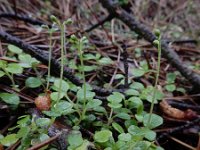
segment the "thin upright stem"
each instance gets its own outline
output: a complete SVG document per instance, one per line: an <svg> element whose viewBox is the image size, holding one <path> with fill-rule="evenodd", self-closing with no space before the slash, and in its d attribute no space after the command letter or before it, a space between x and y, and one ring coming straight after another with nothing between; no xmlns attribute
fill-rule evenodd
<svg viewBox="0 0 200 150"><path fill-rule="evenodd" d="M113 110L111 107L111 111L108 119L108 124L109 126L112 120Z"/></svg>
<svg viewBox="0 0 200 150"><path fill-rule="evenodd" d="M49 55L48 68L47 82L47 85L46 90L50 89L49 88L50 79L51 65L52 49L52 31L49 32L50 37L49 44Z"/></svg>
<svg viewBox="0 0 200 150"><path fill-rule="evenodd" d="M83 110L81 120L84 118L86 111L86 82L84 69L83 54L82 49L83 51L82 46L81 40L79 40L79 48L78 48L80 59L82 71L83 81L84 98L83 105Z"/></svg>
<svg viewBox="0 0 200 150"><path fill-rule="evenodd" d="M65 26L61 24L60 26L61 30L61 66L60 77L59 88L58 97L58 101L59 101L62 88L62 83L64 68L64 43L65 45L64 40L64 31L65 33L64 28L63 26Z"/></svg>
<svg viewBox="0 0 200 150"><path fill-rule="evenodd" d="M159 36L158 41L159 41L158 48L158 58L157 67L156 78L154 86L153 96L151 105L150 110L149 114L150 112L150 115L148 121L148 125L150 123L152 114L153 112L155 99L156 97L156 91L159 77L160 71L160 67L161 53L161 36Z"/></svg>

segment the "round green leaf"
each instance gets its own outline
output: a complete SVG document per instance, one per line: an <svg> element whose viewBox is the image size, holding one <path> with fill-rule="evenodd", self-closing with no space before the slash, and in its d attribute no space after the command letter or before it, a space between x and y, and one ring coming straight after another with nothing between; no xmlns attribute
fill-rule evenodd
<svg viewBox="0 0 200 150"><path fill-rule="evenodd" d="M78 131L73 131L68 135L67 139L71 147L75 148L79 146L83 143L83 139L81 133Z"/></svg>
<svg viewBox="0 0 200 150"><path fill-rule="evenodd" d="M12 105L18 105L20 101L20 100L19 96L15 94L5 93L0 93L0 98L5 102Z"/></svg>
<svg viewBox="0 0 200 150"><path fill-rule="evenodd" d="M23 69L19 64L15 63L9 63L7 67L5 68L6 70L7 71L13 74L21 74L23 71Z"/></svg>
<svg viewBox="0 0 200 150"><path fill-rule="evenodd" d="M42 83L40 79L35 77L30 77L26 79L25 83L26 87L32 88L36 88L42 85Z"/></svg>
<svg viewBox="0 0 200 150"><path fill-rule="evenodd" d="M131 72L134 77L140 77L144 75L145 74L145 70L143 69L136 69L136 68L131 71Z"/></svg>
<svg viewBox="0 0 200 150"><path fill-rule="evenodd" d="M40 142L44 141L50 138L49 137L47 134L41 133L43 134L40 134L39 138Z"/></svg>
<svg viewBox="0 0 200 150"><path fill-rule="evenodd" d="M85 101L84 100L84 90L81 88L82 89L78 90L77 95L77 99L81 102ZM95 94L95 93L87 90L86 93L86 100L92 100L94 98Z"/></svg>
<svg viewBox="0 0 200 150"><path fill-rule="evenodd" d="M113 92L113 94L107 97L107 100L111 103L120 103L124 97L121 93L115 92Z"/></svg>
<svg viewBox="0 0 200 150"><path fill-rule="evenodd" d="M10 134L8 135L4 138L0 140L0 143L5 146L8 147L15 143L16 141L17 143L18 137L17 139L17 134Z"/></svg>
<svg viewBox="0 0 200 150"><path fill-rule="evenodd" d="M122 141L127 141L127 142L131 140L131 134L129 133L121 133L118 137L119 140Z"/></svg>
<svg viewBox="0 0 200 150"><path fill-rule="evenodd" d="M130 120L130 115L126 113L119 113L115 116L117 117L125 120Z"/></svg>
<svg viewBox="0 0 200 150"><path fill-rule="evenodd" d="M40 127L46 127L50 125L51 124L51 120L48 118L38 118L36 121L36 125Z"/></svg>
<svg viewBox="0 0 200 150"><path fill-rule="evenodd" d="M150 141L151 141L155 140L156 136L156 132L153 131L148 129L144 129L146 133L145 136L145 138L149 140Z"/></svg>
<svg viewBox="0 0 200 150"><path fill-rule="evenodd" d="M165 86L166 90L170 92L172 92L176 90L176 86L173 84L169 84Z"/></svg>
<svg viewBox="0 0 200 150"><path fill-rule="evenodd" d="M116 103L112 102L114 103L108 103L108 106L114 109L121 108L122 106L122 104L118 103Z"/></svg>
<svg viewBox="0 0 200 150"><path fill-rule="evenodd" d="M134 83L130 85L131 90L132 89L139 90L143 90L144 89L144 85L142 83L138 82L134 82Z"/></svg>
<svg viewBox="0 0 200 150"><path fill-rule="evenodd" d="M13 53L19 54L22 53L22 49L21 49L18 47L14 45L10 44L8 46L8 50Z"/></svg>
<svg viewBox="0 0 200 150"><path fill-rule="evenodd" d="M167 79L167 83L174 83L174 82L176 78L176 74L174 73L167 73L166 77Z"/></svg>
<svg viewBox="0 0 200 150"><path fill-rule="evenodd" d="M95 107L100 106L102 103L103 102L97 99L92 99L91 101L90 99L86 106L88 109L93 109L91 108L95 109Z"/></svg>
<svg viewBox="0 0 200 150"><path fill-rule="evenodd" d="M66 94L62 92L61 91L60 96L58 99L59 92L52 92L50 95L51 100L56 101L59 99L62 99L65 95Z"/></svg>
<svg viewBox="0 0 200 150"><path fill-rule="evenodd" d="M59 103L55 105L56 110L63 113L67 111L72 109L73 105L70 103L66 101L60 101Z"/></svg>
<svg viewBox="0 0 200 150"><path fill-rule="evenodd" d="M146 114L145 116L144 114L143 122L144 126L145 126L151 129L155 128L161 125L162 123L163 125L163 118L155 114L153 114L151 115L151 119L149 123L148 122L150 115L151 114Z"/></svg>
<svg viewBox="0 0 200 150"><path fill-rule="evenodd" d="M108 65L113 63L113 61L108 57L105 57L101 58L98 62L102 65Z"/></svg>
<svg viewBox="0 0 200 150"><path fill-rule="evenodd" d="M139 94L140 93L136 90L132 89L129 89L125 91L126 95L133 96L131 95L135 96L138 96Z"/></svg>
<svg viewBox="0 0 200 150"><path fill-rule="evenodd" d="M94 136L94 140L99 143L103 143L108 141L110 138L111 136L112 138L112 132L108 130L104 130L96 132Z"/></svg>
<svg viewBox="0 0 200 150"><path fill-rule="evenodd" d="M143 136L146 134L142 131L143 130L138 127L139 126L132 125L128 128L128 132L132 135L135 136Z"/></svg>
<svg viewBox="0 0 200 150"><path fill-rule="evenodd" d="M54 86L55 86L57 91L59 91L60 85L61 82L61 89L63 92L67 92L69 89L69 85L66 81L58 79L57 78L54 82Z"/></svg>

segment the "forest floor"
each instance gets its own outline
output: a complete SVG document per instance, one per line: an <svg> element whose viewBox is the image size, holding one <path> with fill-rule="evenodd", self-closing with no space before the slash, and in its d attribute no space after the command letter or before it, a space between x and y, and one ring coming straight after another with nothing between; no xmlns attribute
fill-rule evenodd
<svg viewBox="0 0 200 150"><path fill-rule="evenodd" d="M170 49L177 53L178 59L193 73L189 79L187 75L183 75L179 65L173 65L175 60L166 58L166 51L161 56L158 82L155 86L158 63L158 48L153 46L150 35L149 42L145 34L141 34L140 30L134 31L119 17L114 17L102 5L100 5L108 0L61 0L57 1L45 0L0 0L0 133L0 150L7 149L38 149L42 147L48 149L90 149L120 149L126 144L143 149L158 149L162 147L167 150L200 150L200 87L198 83L200 74L200 4L198 0L177 0L143 1L137 0L133 1L119 0L120 8L116 7L116 12L120 14L124 10L153 33L154 29L159 29L162 41L166 42ZM155 103L152 116L155 120L150 127L145 119L149 114L150 106L155 97ZM51 67L48 63L50 49L52 52ZM61 24L69 18L73 21L65 25ZM138 142L145 142L147 146L142 148ZM62 78L62 61L64 66L64 73ZM197 85L192 78L197 76ZM37 101L39 95L44 99ZM101 138L102 130L106 131ZM41 27L46 24L48 29ZM57 17L52 19L51 14ZM51 71L51 77L47 76ZM67 142L62 140L67 138Z"/></svg>

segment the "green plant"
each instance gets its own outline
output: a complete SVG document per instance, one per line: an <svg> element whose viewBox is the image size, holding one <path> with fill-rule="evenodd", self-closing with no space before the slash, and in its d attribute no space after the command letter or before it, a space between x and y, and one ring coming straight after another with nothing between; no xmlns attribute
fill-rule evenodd
<svg viewBox="0 0 200 150"><path fill-rule="evenodd" d="M52 46L53 48L52 41L52 35L55 31L54 26L53 28L53 24L51 28L48 28L50 27L46 25L42 25L42 27L48 30L49 36L49 54L48 65L48 69L47 80L46 91L50 90L49 89L50 77L51 69L51 65L52 51Z"/></svg>
<svg viewBox="0 0 200 150"><path fill-rule="evenodd" d="M2 60L0 60L0 68L1 70L0 75L1 77L5 75L9 78L12 83L12 87L16 89L17 87L14 80L13 75L17 74L21 74L23 72L23 68L17 63L7 63L6 61Z"/></svg>
<svg viewBox="0 0 200 150"><path fill-rule="evenodd" d="M165 88L168 92L172 92L177 91L183 93L185 93L185 89L181 87L177 87L175 83L176 78L179 73L177 72L169 72L171 73L167 73L166 76L166 83Z"/></svg>
<svg viewBox="0 0 200 150"><path fill-rule="evenodd" d="M82 37L81 39L76 39L78 38L74 36L76 35L72 35L70 39L71 39L71 42L75 44L76 46L77 44L78 54L80 58L81 66L81 71L83 79L83 98L84 96L83 103L83 108L81 118L82 121L85 117L86 109L86 100L87 102L86 95L87 94L86 91L87 93L86 84L85 73L84 69L83 54L84 45L88 43L88 41L86 37Z"/></svg>
<svg viewBox="0 0 200 150"><path fill-rule="evenodd" d="M150 110L149 114L150 113L148 121L148 124L150 124L153 111L155 98L156 98L156 90L158 82L160 72L160 68L161 52L161 35L159 30L157 30L159 29L155 30L155 34L157 38L158 39L153 41L155 42L153 42L158 49L158 59L157 66L156 77L155 81L153 94L152 101L150 109Z"/></svg>
<svg viewBox="0 0 200 150"><path fill-rule="evenodd" d="M65 46L65 25L73 23L72 22L72 20L70 19L67 20L62 23L54 16L52 14L51 19L55 24L57 24L61 32L60 41L61 39L61 66L60 75L59 90L57 100L58 101L60 100L60 96L61 92L60 93L62 86L63 75L64 69L64 52L65 48L64 50Z"/></svg>
<svg viewBox="0 0 200 150"><path fill-rule="evenodd" d="M16 126L9 129L9 130L11 133L6 136L2 136L1 140L0 138L0 143L5 146L8 147L15 143L19 140L21 140L21 145L16 149L19 150L24 150L37 143L39 143L43 141L48 139L49 137L47 133L47 127L49 127L51 123L51 120L47 118L41 118L37 119L33 117L32 119L29 115L25 115L20 117L19 118ZM12 132L16 130L17 130L17 133L12 133ZM48 146L49 145L45 146L47 148Z"/></svg>
<svg viewBox="0 0 200 150"><path fill-rule="evenodd" d="M26 88L38 88L46 82L45 93L40 93L39 98L46 96L47 89L51 91L48 96L50 96L51 102L45 111L36 106L44 114L49 117L38 118L34 116L22 116L18 121L16 126L10 129L6 136L0 135L0 143L6 147L10 146L20 139L21 143L18 149L26 149L49 138L47 132L49 127L54 123L55 119L62 116L63 122L72 127L66 139L68 144L67 149L71 150L75 149L80 150L90 147L98 149L113 150L140 149L160 150L161 148L153 143L156 137L156 133L152 130L163 123L163 119L159 116L151 112L147 113L144 108L144 102L147 101L151 103L151 109L153 109L152 105L153 105L163 98L163 93L156 89L159 73L159 68L157 69L156 80L156 84L154 86L149 86L145 87L142 83L136 82L130 83L129 89L125 91L126 96L119 92L114 92L108 96L104 102L94 97L96 96L91 86L86 83L86 79L87 71L102 69L106 65L113 64L113 61L108 57L103 57L99 54L92 54L83 51L90 46L86 37L79 38L73 34L69 39L70 50L77 54L79 60L72 65L77 69L77 74L83 81L83 85L80 87L75 85L63 77L63 68L65 64L64 55L66 55L65 48L65 22L61 23L57 18L51 17L53 21L57 24L61 33L60 41L61 39L61 64L60 77L57 78L50 76L52 51L52 34L55 30L47 28L50 36L49 47L49 60L47 77L45 82L37 67L37 62L29 55L23 54L21 50L12 46L8 46L11 50L9 56L10 57L20 62L14 64L17 64L24 68L32 68L36 73L37 77L28 77L25 82ZM18 106L20 102L19 98L16 94L0 93L0 99L12 106ZM149 70L146 60L139 63L140 68L133 70L133 77L140 77L152 70ZM81 132L80 127L86 129L86 130L92 128L92 133L94 141L89 141ZM117 80L117 86L124 83L124 76L121 74L117 74L115 79ZM1 70L0 76L6 75L2 68ZM53 148L53 145L47 145L43 148ZM91 66L89 61L93 61L95 65ZM10 63L3 61L7 67ZM32 63L28 62L27 59L31 60ZM75 60L65 60L71 62ZM161 61L159 57L157 61ZM132 76L129 80L131 81Z"/></svg>

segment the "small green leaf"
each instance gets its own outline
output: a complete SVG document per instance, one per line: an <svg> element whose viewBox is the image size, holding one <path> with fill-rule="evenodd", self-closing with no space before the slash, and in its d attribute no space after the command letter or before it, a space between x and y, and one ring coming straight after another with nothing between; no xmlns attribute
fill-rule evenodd
<svg viewBox="0 0 200 150"><path fill-rule="evenodd" d="M12 105L18 105L20 101L20 100L19 96L15 94L5 93L0 93L0 98L5 102Z"/></svg>
<svg viewBox="0 0 200 150"><path fill-rule="evenodd" d="M143 122L144 126L145 126L151 129L155 128L161 125L162 123L163 125L163 118L155 114L153 114L151 115L151 119L148 125L148 119L149 121L150 114L145 114L143 120Z"/></svg>
<svg viewBox="0 0 200 150"><path fill-rule="evenodd" d="M0 78L4 76L6 74L2 71L0 71Z"/></svg>
<svg viewBox="0 0 200 150"><path fill-rule="evenodd" d="M143 104L142 100L138 97L132 97L127 100L131 103L129 104L130 106L128 107L132 108L136 108L137 110L137 114L141 114L143 110Z"/></svg>
<svg viewBox="0 0 200 150"><path fill-rule="evenodd" d="M165 86L166 90L170 92L172 92L176 90L176 86L173 84L169 84Z"/></svg>
<svg viewBox="0 0 200 150"><path fill-rule="evenodd" d="M94 147L94 145L90 142L86 140L84 140L82 144L81 146L80 144L80 146L75 149L77 150L88 150L88 147Z"/></svg>
<svg viewBox="0 0 200 150"><path fill-rule="evenodd" d="M70 111L71 111L71 110L73 106L72 104L66 101L60 101L59 103L55 105L55 110L61 113L66 113Z"/></svg>
<svg viewBox="0 0 200 150"><path fill-rule="evenodd" d="M79 70L82 71L84 69L85 72L89 72L93 71L97 69L97 66L93 65L89 65L91 66L84 66L83 69L80 65L79 68Z"/></svg>
<svg viewBox="0 0 200 150"><path fill-rule="evenodd" d="M32 88L36 88L42 85L42 83L40 79L35 77L30 77L26 79L25 83L26 87Z"/></svg>
<svg viewBox="0 0 200 150"><path fill-rule="evenodd" d="M38 118L36 121L36 125L39 127L47 127L51 124L51 120L48 118Z"/></svg>
<svg viewBox="0 0 200 150"><path fill-rule="evenodd" d="M144 129L146 134L145 133L145 138L149 140L150 141L151 141L155 140L156 136L156 132L153 131L148 129Z"/></svg>
<svg viewBox="0 0 200 150"><path fill-rule="evenodd" d="M144 85L142 83L138 82L134 82L134 83L130 85L131 90L132 89L139 90L143 90L144 89Z"/></svg>
<svg viewBox="0 0 200 150"><path fill-rule="evenodd" d="M138 69L136 68L131 71L131 72L134 77L140 77L144 75L145 74L145 70L143 69Z"/></svg>
<svg viewBox="0 0 200 150"><path fill-rule="evenodd" d="M23 71L23 69L19 64L15 63L9 63L7 67L5 68L6 70L7 71L13 74L21 74Z"/></svg>
<svg viewBox="0 0 200 150"><path fill-rule="evenodd" d="M7 62L3 60L0 60L0 68L1 68L5 69L7 65Z"/></svg>
<svg viewBox="0 0 200 150"><path fill-rule="evenodd" d="M112 125L114 129L120 133L124 133L124 130L123 129L118 123L114 122L113 121Z"/></svg>
<svg viewBox="0 0 200 150"><path fill-rule="evenodd" d="M13 53L18 54L22 53L22 49L21 49L18 47L14 45L10 44L8 46L8 50Z"/></svg>
<svg viewBox="0 0 200 150"><path fill-rule="evenodd" d="M78 131L73 131L68 135L67 139L71 147L73 147L73 149L81 145L82 145L83 141L83 139L81 133Z"/></svg>
<svg viewBox="0 0 200 150"><path fill-rule="evenodd" d="M57 78L54 82L54 87L55 87L57 91L59 91L60 85L61 82L61 91L66 92L69 90L69 85L66 81L58 79Z"/></svg>
<svg viewBox="0 0 200 150"><path fill-rule="evenodd" d="M127 142L131 140L131 134L129 133L121 133L118 137L119 140L122 141L126 141Z"/></svg>
<svg viewBox="0 0 200 150"><path fill-rule="evenodd" d="M88 110L89 109L93 109L91 108L95 109L95 107L100 106L102 103L103 102L97 99L92 99L91 101L90 99L86 106Z"/></svg>
<svg viewBox="0 0 200 150"><path fill-rule="evenodd" d="M179 87L175 89L177 90L176 91L180 92L184 94L186 91L184 88Z"/></svg>
<svg viewBox="0 0 200 150"><path fill-rule="evenodd" d="M85 101L84 100L84 90L81 88L82 89L78 90L77 95L77 99L81 102ZM95 93L87 90L86 93L86 100L92 100L94 98L95 94Z"/></svg>
<svg viewBox="0 0 200 150"><path fill-rule="evenodd" d="M28 122L32 121L31 120L30 115L25 115L18 118L20 119L17 121L18 126L19 124L20 126L21 127L27 126Z"/></svg>
<svg viewBox="0 0 200 150"><path fill-rule="evenodd" d="M41 133L43 134L40 134L39 138L40 142L44 141L50 138L49 137L47 134Z"/></svg>
<svg viewBox="0 0 200 150"><path fill-rule="evenodd" d="M123 100L121 99L124 99L124 97L121 93L115 92L113 92L113 94L107 97L107 100L111 103L119 103Z"/></svg>
<svg viewBox="0 0 200 150"><path fill-rule="evenodd" d="M18 55L18 57L19 61L20 59L20 64L19 62L20 66L22 66L24 68L29 68L36 65L37 64L39 64L39 61L34 58L30 57L32 56L28 54L22 54Z"/></svg>
<svg viewBox="0 0 200 150"><path fill-rule="evenodd" d="M105 57L101 58L98 62L102 65L108 65L113 63L113 61L108 57Z"/></svg>
<svg viewBox="0 0 200 150"><path fill-rule="evenodd" d="M22 138L28 134L30 130L31 129L27 126L23 126L25 127L21 127L20 129L17 133L17 138Z"/></svg>
<svg viewBox="0 0 200 150"><path fill-rule="evenodd" d="M132 125L128 128L128 131L131 135L136 136L144 136L145 134L138 126Z"/></svg>
<svg viewBox="0 0 200 150"><path fill-rule="evenodd" d="M17 142L18 138L17 139L17 134L10 134L8 135L2 139L0 141L1 144L7 147L8 147Z"/></svg>
<svg viewBox="0 0 200 150"><path fill-rule="evenodd" d="M113 102L112 103L108 103L108 106L114 109L121 108L122 106L122 104Z"/></svg>
<svg viewBox="0 0 200 150"><path fill-rule="evenodd" d="M122 113L124 112L120 113L119 113L116 115L114 116L125 120L130 120L130 115L126 113Z"/></svg>
<svg viewBox="0 0 200 150"><path fill-rule="evenodd" d="M176 74L174 73L167 73L166 77L167 79L167 83L174 83L174 82L176 78Z"/></svg>
<svg viewBox="0 0 200 150"><path fill-rule="evenodd" d="M59 92L52 92L50 95L51 100L56 101L59 99L62 99L65 95L66 94L62 92L61 91L60 96L58 99Z"/></svg>
<svg viewBox="0 0 200 150"><path fill-rule="evenodd" d="M136 90L132 89L129 89L125 91L126 95L133 96L138 96L139 94L140 93Z"/></svg>
<svg viewBox="0 0 200 150"><path fill-rule="evenodd" d="M94 140L99 143L103 143L108 141L112 136L112 132L108 130L104 130L96 132L94 136Z"/></svg>

